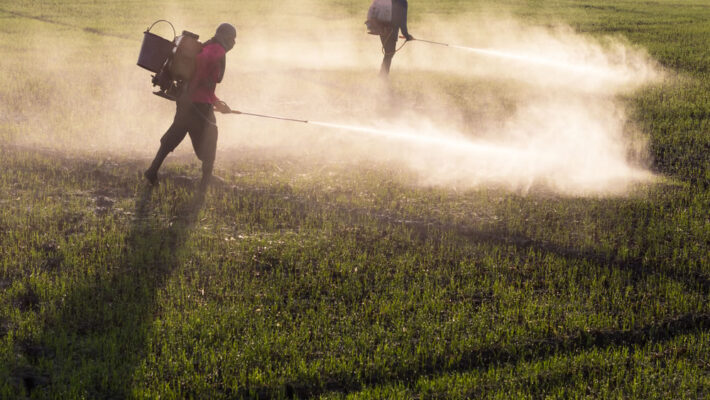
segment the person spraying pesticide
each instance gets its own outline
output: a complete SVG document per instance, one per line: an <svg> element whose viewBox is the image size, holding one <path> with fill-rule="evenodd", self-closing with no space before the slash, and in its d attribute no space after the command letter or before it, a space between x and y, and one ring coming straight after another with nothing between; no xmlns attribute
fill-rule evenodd
<svg viewBox="0 0 710 400"><path fill-rule="evenodd" d="M398 50L396 46L400 30L406 41L410 41L414 39L408 32L407 23L407 18L408 4L407 0L374 0L368 11L368 17L366 23L369 34L379 35L381 42L384 55L380 70L380 76L384 77L388 76L390 69L393 57Z"/></svg>
<svg viewBox="0 0 710 400"><path fill-rule="evenodd" d="M189 134L195 153L202 164L202 178L199 189L206 190L211 179L215 160L218 131L214 111L216 110L222 113L232 113L230 107L215 95L216 84L222 81L226 67L226 53L234 47L237 34L236 28L232 24L224 23L217 28L215 36L203 44L201 49L195 58L194 71L189 79L177 89L176 112L172 124L160 140L161 144L157 153L149 168L143 174L150 184L154 185L158 183L158 171L164 160L181 142Z"/></svg>

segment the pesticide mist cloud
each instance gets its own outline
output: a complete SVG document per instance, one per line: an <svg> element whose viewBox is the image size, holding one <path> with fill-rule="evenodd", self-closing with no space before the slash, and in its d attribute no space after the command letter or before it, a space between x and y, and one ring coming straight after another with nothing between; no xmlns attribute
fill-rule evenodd
<svg viewBox="0 0 710 400"><path fill-rule="evenodd" d="M417 173L419 184L464 187L490 185L522 191L538 186L570 195L622 193L632 184L653 178L644 166L645 144L637 142L643 133L633 131L621 96L661 78L660 70L644 51L619 38L591 38L564 26L546 27L531 26L510 18L469 15L452 19L423 14L408 24L414 37L449 43L447 47L411 41L395 56L389 83L377 78L382 55L378 37L365 34L363 17L314 1L288 1L272 5L259 2L259 19L216 11L215 15L191 13L174 5L169 16L178 30L191 30L208 40L217 24L230 19L240 30L236 46L227 56L227 73L216 94L237 110L315 121L319 124L302 124L231 115L218 116L220 135L218 160L236 157L245 146L267 153L287 154L313 160L403 166ZM137 31L135 44L114 38L90 37L59 49L42 40L49 33L38 28L30 46L37 49L39 69L27 82L45 82L52 94L46 98L44 115L25 113L26 130L13 139L84 151L106 151L150 158L158 145L158 140L172 120L173 105L151 94L150 73L135 66L143 30ZM4 70L18 72L27 67L6 64ZM191 153L188 140L176 152ZM63 69L67 62L79 57L84 61Z"/></svg>
<svg viewBox="0 0 710 400"><path fill-rule="evenodd" d="M453 44L449 48L418 42L408 43L395 57L389 85L379 82L376 75L381 56L378 38L333 27L325 38L305 29L301 38L292 36L265 51L266 45L243 42L241 51L253 64L266 60L274 67L273 74L257 83L265 102L243 106L335 124L315 135L312 128L291 130L288 137L259 127L260 137L274 146L291 145L314 156L402 163L418 173L422 184L466 186L493 185L524 191L538 184L564 194L589 194L622 193L631 184L653 178L644 167L644 144L636 143L642 135L632 130L623 102L617 98L662 77L659 69L644 51L618 38L595 39L578 34L568 27L540 28L508 19L428 20L424 28L410 22L410 29L416 36ZM236 132L254 121L233 121ZM293 103L279 103L273 99L293 99ZM305 149L297 143L307 141Z"/></svg>

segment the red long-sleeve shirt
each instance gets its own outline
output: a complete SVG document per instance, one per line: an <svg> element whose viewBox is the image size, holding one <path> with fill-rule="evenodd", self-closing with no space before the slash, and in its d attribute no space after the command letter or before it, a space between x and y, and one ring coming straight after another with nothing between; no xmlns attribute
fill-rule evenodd
<svg viewBox="0 0 710 400"><path fill-rule="evenodd" d="M223 47L217 43L210 43L203 47L202 51L196 56L196 66L194 74L189 86L190 98L192 102L213 104L219 100L215 93L216 84L221 81L223 71L223 65L226 53Z"/></svg>

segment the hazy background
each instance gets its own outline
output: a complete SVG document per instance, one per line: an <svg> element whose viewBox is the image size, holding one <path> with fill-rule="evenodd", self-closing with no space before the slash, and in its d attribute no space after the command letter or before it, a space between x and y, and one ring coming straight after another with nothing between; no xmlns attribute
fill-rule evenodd
<svg viewBox="0 0 710 400"><path fill-rule="evenodd" d="M227 73L216 94L237 110L344 125L352 130L232 115L219 115L218 175L221 160L237 157L245 150L262 152L269 157L293 156L317 162L375 163L385 168L405 168L415 172L416 184L473 187L484 185L503 186L523 193L536 184L565 195L622 194L634 183L650 180L644 132L636 131L625 110L624 95L661 77L660 71L644 50L631 45L621 37L592 38L554 21L538 26L521 23L504 12L484 10L457 16L417 12L417 1L411 1L409 28L414 37L473 48L444 47L415 41L408 43L395 55L389 81L377 77L382 56L379 37L366 34L364 21L370 1L320 3L313 1L221 3L214 10L200 11L175 3L124 16L97 15L97 28L72 25L71 20L42 20L41 8L31 15L2 14L8 20L23 22L4 25L6 30L24 30L26 42L4 44L3 52L19 56L3 58L0 64L6 75L2 89L2 133L8 141L24 146L41 146L65 151L145 158L147 165L158 146L158 141L173 119L174 104L151 94L151 73L135 65L145 28L157 19L168 18L179 32L185 29L199 34L202 41L209 39L218 23L231 22L238 27L237 45L227 56ZM156 25L153 32L169 38L173 33L166 24ZM187 156L193 151L187 139L175 152Z"/></svg>

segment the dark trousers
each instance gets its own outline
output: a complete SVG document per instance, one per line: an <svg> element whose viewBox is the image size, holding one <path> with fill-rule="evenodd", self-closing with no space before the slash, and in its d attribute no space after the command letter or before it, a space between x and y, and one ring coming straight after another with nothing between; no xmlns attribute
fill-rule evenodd
<svg viewBox="0 0 710 400"><path fill-rule="evenodd" d="M380 72L381 75L385 76L389 74L391 64L393 56L396 52L397 37L398 29L392 27L392 26L388 26L383 28L383 32L380 36L384 54L384 56L381 67Z"/></svg>
<svg viewBox="0 0 710 400"><path fill-rule="evenodd" d="M179 99L173 123L161 139L161 146L151 168L157 171L164 158L182 142L187 134L189 134L195 153L202 162L203 177L211 176L215 160L218 131L213 106L205 103L194 103Z"/></svg>

